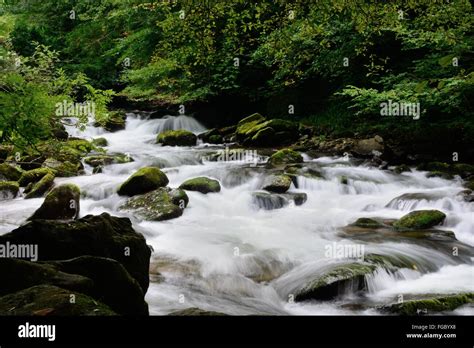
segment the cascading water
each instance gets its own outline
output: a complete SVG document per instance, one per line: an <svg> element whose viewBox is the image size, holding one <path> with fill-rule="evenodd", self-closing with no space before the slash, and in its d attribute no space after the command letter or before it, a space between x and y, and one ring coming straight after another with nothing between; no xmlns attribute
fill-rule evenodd
<svg viewBox="0 0 474 348"><path fill-rule="evenodd" d="M364 166L356 166L346 158L305 158L308 165L321 174L320 178L298 177L290 191L307 193L307 201L298 207L290 201L279 209L265 210L255 204L253 192L258 191L268 170L261 165L267 159L259 158L252 165L247 161L209 161L209 154L223 146L204 144L193 147L163 147L154 143L159 132L171 129L186 129L198 134L206 129L195 120L186 116L146 119L137 114L128 114L126 128L112 134L90 125L83 131L69 127L70 135L89 139L100 136L107 139L109 152L126 153L135 160L130 163L105 166L102 173L92 175L92 169L86 166L87 175L70 178L56 178L57 183L72 182L78 185L83 193L80 215L108 213L131 217L136 230L142 233L154 249L150 270L152 282L147 297L151 314L164 314L184 308L193 307L232 314L377 314L376 310L348 308L343 301L383 304L400 294L441 294L474 291L472 258L449 255L450 243L415 242L390 236L363 238L357 241L365 246L365 252L409 259L413 266L396 270L380 268L367 278L367 292L362 295L349 290L347 297L331 301L290 302L287 296L307 280L339 261L325 257L325 246L331 243L351 243L347 236L340 234L340 229L362 216L395 219L414 209L440 209L448 215L442 229L453 231L461 247L472 253L474 242L474 204L462 201L458 195L463 189L460 181L426 177L425 173L416 171L400 174ZM188 192L190 202L182 217L162 222L139 221L130 214L116 210L124 199L116 194L116 188L135 171L143 166L158 166L168 175L170 187L177 187L186 179L198 176L208 176L218 179L222 185L222 192L205 195L195 192ZM6 233L24 222L42 202L42 198L25 200L17 199L0 201L0 233ZM464 308L460 313L474 314L473 308Z"/></svg>

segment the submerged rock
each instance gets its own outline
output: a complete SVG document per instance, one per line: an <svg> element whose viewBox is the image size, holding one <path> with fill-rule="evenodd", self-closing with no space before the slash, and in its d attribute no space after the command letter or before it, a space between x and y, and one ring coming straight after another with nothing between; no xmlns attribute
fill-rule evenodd
<svg viewBox="0 0 474 348"><path fill-rule="evenodd" d="M428 298L408 300L402 302L384 306L380 309L385 312L388 312L400 315L409 315L432 314L452 311L459 307L467 304L474 303L474 293L461 293L463 294L428 296Z"/></svg>
<svg viewBox="0 0 474 348"><path fill-rule="evenodd" d="M298 192L289 192L282 194L271 193L263 192L254 192L252 195L254 204L263 209L269 210L282 208L289 205L292 200L297 207L305 203L307 199L307 194Z"/></svg>
<svg viewBox="0 0 474 348"><path fill-rule="evenodd" d="M193 308L189 308L182 310L175 311L168 314L170 316L225 316L228 315L220 312L219 312L203 310L199 308L195 307L191 307Z"/></svg>
<svg viewBox="0 0 474 348"><path fill-rule="evenodd" d="M143 194L167 185L169 181L166 175L159 168L153 167L144 167L136 172L131 176L122 184L118 190L118 195L129 196L133 196L139 194Z"/></svg>
<svg viewBox="0 0 474 348"><path fill-rule="evenodd" d="M28 220L43 219L50 219L63 220L74 219L79 215L80 207L80 188L73 184L63 184L52 189L47 195L42 205L34 213Z"/></svg>
<svg viewBox="0 0 474 348"><path fill-rule="evenodd" d="M106 213L97 216L89 215L77 220L69 221L45 220L34 220L0 237L0 244L34 244L38 245L38 261L66 260L86 255L111 258L121 263L132 277L136 279L145 293L148 288L149 278L148 274L151 251L142 235L136 232L132 227L131 221L127 218L113 217Z"/></svg>
<svg viewBox="0 0 474 348"><path fill-rule="evenodd" d="M446 216L445 214L437 210L419 210L417 211L413 211L396 221L393 226L398 229L427 229L440 224L445 220Z"/></svg>
<svg viewBox="0 0 474 348"><path fill-rule="evenodd" d="M358 218L355 222L351 224L351 225L364 228L377 228L382 227L385 225L373 219L369 218Z"/></svg>
<svg viewBox="0 0 474 348"><path fill-rule="evenodd" d="M290 149L284 149L280 150L275 153L270 157L269 162L272 165L280 165L296 163L301 163L303 162L303 158L300 153L297 152Z"/></svg>
<svg viewBox="0 0 474 348"><path fill-rule="evenodd" d="M272 175L264 179L265 180L262 188L270 192L279 193L285 193L290 188L292 181L290 177L286 175Z"/></svg>
<svg viewBox="0 0 474 348"><path fill-rule="evenodd" d="M12 199L16 197L19 191L19 185L17 182L13 181L0 181L0 200Z"/></svg>
<svg viewBox="0 0 474 348"><path fill-rule="evenodd" d="M131 157L125 154L117 153L115 154L108 154L94 155L88 156L84 158L84 163L85 163L95 168L100 166L101 167L108 165L115 164L121 164L135 161Z"/></svg>
<svg viewBox="0 0 474 348"><path fill-rule="evenodd" d="M99 147L103 147L108 146L108 142L106 138L100 137L92 140L92 144Z"/></svg>
<svg viewBox="0 0 474 348"><path fill-rule="evenodd" d="M162 132L158 135L157 139L157 143L167 146L192 146L196 145L197 141L197 136L193 133L189 131L185 130L170 130Z"/></svg>
<svg viewBox="0 0 474 348"><path fill-rule="evenodd" d="M189 191L196 191L204 194L220 192L221 188L220 184L217 180L211 179L207 177L198 177L189 179L182 183L178 188Z"/></svg>
<svg viewBox="0 0 474 348"><path fill-rule="evenodd" d="M165 187L164 188L160 188L142 195L135 196L129 199L125 204L120 207L121 210L129 210L133 211L135 215L145 220L160 221L176 218L182 215L184 209L187 205L189 200L185 192L180 189L172 189Z"/></svg>
<svg viewBox="0 0 474 348"><path fill-rule="evenodd" d="M91 297L78 292L74 292L50 285L37 285L6 296L0 297L0 315L5 316L104 316L117 315L108 306L95 300ZM74 302L71 301L71 295L74 295Z"/></svg>
<svg viewBox="0 0 474 348"><path fill-rule="evenodd" d="M365 276L371 274L375 271L376 266L371 264L355 263L350 263L348 264L337 265L315 278L296 291L295 296L295 301L301 301L313 299L321 300L325 300L333 298L343 293L346 288L350 288L353 290L361 290L365 288Z"/></svg>
<svg viewBox="0 0 474 348"><path fill-rule="evenodd" d="M55 178L53 174L47 174L39 181L36 183L31 183L26 187L24 192L26 195L25 194L25 199L36 198L41 197L50 189L54 186L54 180Z"/></svg>

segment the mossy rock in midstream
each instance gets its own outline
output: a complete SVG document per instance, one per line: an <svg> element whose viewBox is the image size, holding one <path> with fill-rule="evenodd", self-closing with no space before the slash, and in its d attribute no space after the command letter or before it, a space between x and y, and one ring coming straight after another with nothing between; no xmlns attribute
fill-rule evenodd
<svg viewBox="0 0 474 348"><path fill-rule="evenodd" d="M53 174L48 174L43 177L36 183L31 183L24 189L25 199L26 199L42 197L46 192L54 186L54 180L55 178Z"/></svg>
<svg viewBox="0 0 474 348"><path fill-rule="evenodd" d="M211 144L221 144L223 143L223 139L221 135L211 135L209 138L208 142Z"/></svg>
<svg viewBox="0 0 474 348"><path fill-rule="evenodd" d="M159 168L153 167L144 167L136 172L131 176L120 186L118 190L118 194L124 196L132 196L149 192L158 188L166 186L168 184L169 180L165 173L162 172Z"/></svg>
<svg viewBox="0 0 474 348"><path fill-rule="evenodd" d="M285 193L290 187L292 182L291 178L287 175L272 175L270 176L265 178L262 189L270 192L277 193Z"/></svg>
<svg viewBox="0 0 474 348"><path fill-rule="evenodd" d="M206 177L198 177L189 179L182 183L178 188L189 191L196 191L204 194L211 193L215 193L220 192L221 188L220 183L216 180Z"/></svg>
<svg viewBox="0 0 474 348"><path fill-rule="evenodd" d="M383 312L387 312L399 315L408 315L410 316L424 314L433 314L453 311L454 310L464 305L474 303L474 293L460 293L462 294L440 295L433 295L420 299L416 299L406 300L400 303L395 303L378 308Z"/></svg>
<svg viewBox="0 0 474 348"><path fill-rule="evenodd" d="M219 312L211 311L204 310L196 307L191 307L193 308L189 308L172 312L167 315L170 316L227 316L227 314Z"/></svg>
<svg viewBox="0 0 474 348"><path fill-rule="evenodd" d="M180 189L171 189L167 187L162 187L142 195L135 196L131 198L118 209L133 211L134 215L145 220L156 221L161 221L176 218L182 215L184 209L190 200L184 191Z"/></svg>
<svg viewBox="0 0 474 348"><path fill-rule="evenodd" d="M106 117L94 123L95 128L96 127L102 127L109 132L114 132L119 131L125 129L126 125L126 116L127 118L125 111L121 110L116 110L114 111L110 111Z"/></svg>
<svg viewBox="0 0 474 348"><path fill-rule="evenodd" d="M240 121L238 125L235 133L238 140L247 146L268 146L279 145L290 142L298 138L299 134L297 124L291 121L280 119L272 119L267 121L264 117L258 114L254 114Z"/></svg>
<svg viewBox="0 0 474 348"><path fill-rule="evenodd" d="M355 222L350 225L353 226L365 228L369 228L373 229L382 227L386 226L384 224L376 220L375 219L362 217L363 218L358 218Z"/></svg>
<svg viewBox="0 0 474 348"><path fill-rule="evenodd" d="M0 163L0 180L13 181L18 181L20 178L23 172L23 170L17 166L6 163L2 163L1 165Z"/></svg>
<svg viewBox="0 0 474 348"><path fill-rule="evenodd" d="M70 177L77 176L82 168L81 164L78 162L73 163L69 161L59 161L53 158L47 158L42 165L43 168L49 168L55 172L55 176L60 177Z"/></svg>
<svg viewBox="0 0 474 348"><path fill-rule="evenodd" d="M0 200L12 199L16 197L18 195L19 189L19 185L17 182L13 181L0 181Z"/></svg>
<svg viewBox="0 0 474 348"><path fill-rule="evenodd" d="M0 297L0 315L7 316L112 316L117 314L111 308L104 304L95 300L91 297L78 292L74 292L51 285L38 285L17 292ZM75 301L71 301L71 295L74 295Z"/></svg>
<svg viewBox="0 0 474 348"><path fill-rule="evenodd" d="M79 215L80 207L80 191L79 187L73 184L63 184L52 189L47 195L43 203L33 214L28 220L42 219L65 220L74 219Z"/></svg>
<svg viewBox="0 0 474 348"><path fill-rule="evenodd" d="M345 289L349 287L353 290L365 290L365 276L371 274L376 270L377 266L373 264L353 262L353 263L342 264L336 265L325 272L317 276L299 289L294 293L295 301L301 301L314 299L317 300L326 300L334 298L343 293Z"/></svg>
<svg viewBox="0 0 474 348"><path fill-rule="evenodd" d="M23 172L23 173L18 181L20 186L22 187L26 187L27 185L31 183L35 183L42 179L45 175L50 174L54 176L55 176L55 171L49 168L36 168L38 169L34 169L27 171Z"/></svg>
<svg viewBox="0 0 474 348"><path fill-rule="evenodd" d="M189 131L185 130L170 130L160 133L157 137L157 143L167 146L195 146L197 142L197 136L193 133Z"/></svg>
<svg viewBox="0 0 474 348"><path fill-rule="evenodd" d="M405 215L394 223L393 225L396 229L401 230L428 229L440 224L446 219L446 215L440 211L436 210L416 210L418 211L413 211Z"/></svg>
<svg viewBox="0 0 474 348"><path fill-rule="evenodd" d="M393 170L395 173L400 174L406 172L411 172L411 168L407 165L403 164L396 166Z"/></svg>
<svg viewBox="0 0 474 348"><path fill-rule="evenodd" d="M101 147L105 147L108 146L108 142L107 139L103 137L99 137L92 140L92 144L95 146Z"/></svg>
<svg viewBox="0 0 474 348"><path fill-rule="evenodd" d="M427 178L439 177L448 180L450 180L454 178L453 174L440 171L432 171L427 174Z"/></svg>
<svg viewBox="0 0 474 348"><path fill-rule="evenodd" d="M133 162L135 160L127 154L119 153L110 153L108 154L91 155L84 158L84 163L88 164L94 168L98 167L102 167L113 164L120 164Z"/></svg>
<svg viewBox="0 0 474 348"><path fill-rule="evenodd" d="M474 191L474 180L471 180L467 182L463 185L467 188L472 191Z"/></svg>
<svg viewBox="0 0 474 348"><path fill-rule="evenodd" d="M274 165L283 165L288 164L301 163L303 162L303 158L301 154L300 153L290 149L283 149L278 151L271 156L269 160L269 164Z"/></svg>

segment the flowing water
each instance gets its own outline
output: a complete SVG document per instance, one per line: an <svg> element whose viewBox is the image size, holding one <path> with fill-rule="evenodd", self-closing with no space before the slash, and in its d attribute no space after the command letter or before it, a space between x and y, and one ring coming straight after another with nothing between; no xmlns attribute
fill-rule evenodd
<svg viewBox="0 0 474 348"><path fill-rule="evenodd" d="M157 133L169 129L187 129L197 134L206 129L191 117L183 116L149 120L144 115L129 113L125 130L112 133L88 125L84 132L69 126L70 135L86 138L105 137L108 141L107 151L129 154L134 160L130 163L105 166L101 174L92 174L92 168L86 166L86 175L72 178L57 178L56 183L72 182L80 186L82 194L80 215L108 213L131 217L136 230L142 232L153 249L150 274L152 280L147 296L151 314L159 315L190 307L239 315L258 314L378 314L376 310L360 304L379 305L393 301L400 295L444 294L474 291L474 269L472 262L474 239L474 204L463 201L458 193L463 190L461 181L426 177L426 173L414 171L401 174L353 163L349 158L311 158L305 154L306 164L319 171L323 178L298 177L290 191L307 193L307 201L299 207L292 202L279 209L265 210L255 204L252 193L260 188L267 170L263 165L267 158L259 157L254 163L246 160L208 162L209 154L224 147L206 144L190 147L165 147L155 144ZM222 192L204 195L197 192L187 192L190 202L181 217L161 222L138 221L133 215L116 209L126 199L116 194L116 188L135 171L143 166L158 166L168 175L170 187L177 187L186 179L198 176L207 176L220 180ZM365 252L409 258L415 266L394 271L380 268L366 279L368 291L362 294L349 291L346 296L331 301L289 302L293 291L319 273L342 260L325 257L326 247L335 243L364 245ZM388 235L354 238L341 232L341 228L362 217L398 218L415 209L440 209L448 216L441 229L453 231L458 241L411 239ZM0 234L6 233L24 222L42 202L42 198L26 200L17 199L0 201ZM456 311L461 314L474 314L474 309L470 307ZM460 248L459 256L452 256L452 246ZM340 176L347 176L347 184L341 184ZM401 196L408 193L417 193L417 196Z"/></svg>

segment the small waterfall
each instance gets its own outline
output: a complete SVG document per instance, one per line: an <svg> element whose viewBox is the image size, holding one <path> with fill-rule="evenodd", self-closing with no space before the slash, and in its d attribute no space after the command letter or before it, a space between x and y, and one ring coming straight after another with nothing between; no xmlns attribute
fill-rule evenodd
<svg viewBox="0 0 474 348"><path fill-rule="evenodd" d="M171 130L177 130L182 129L190 131L196 134L203 132L207 129L196 120L192 117L183 115L180 116L165 116L162 118L157 120L157 126L156 133L160 133L164 131Z"/></svg>

